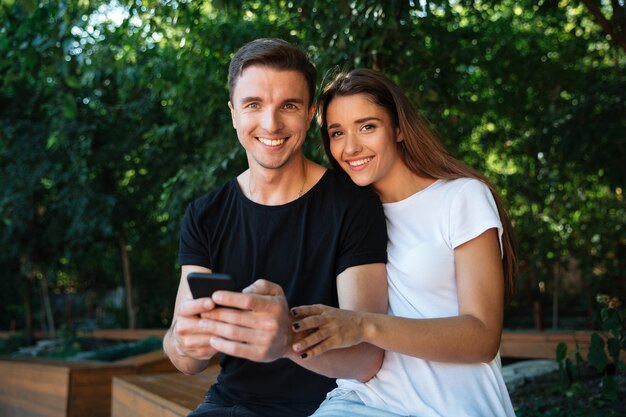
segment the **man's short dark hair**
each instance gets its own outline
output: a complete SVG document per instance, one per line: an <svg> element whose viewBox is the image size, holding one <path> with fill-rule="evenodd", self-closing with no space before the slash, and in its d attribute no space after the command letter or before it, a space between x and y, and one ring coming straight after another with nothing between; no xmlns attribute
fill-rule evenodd
<svg viewBox="0 0 626 417"><path fill-rule="evenodd" d="M229 74L228 78L230 99L232 100L233 95L236 84L243 70L248 67L253 65L266 66L273 69L280 70L290 70L300 72L304 76L308 86L309 94L309 104L313 103L315 94L315 89L317 74L315 67L309 59L305 51L294 45L281 39L275 38L260 38L247 43L238 50L232 59L229 66Z"/></svg>

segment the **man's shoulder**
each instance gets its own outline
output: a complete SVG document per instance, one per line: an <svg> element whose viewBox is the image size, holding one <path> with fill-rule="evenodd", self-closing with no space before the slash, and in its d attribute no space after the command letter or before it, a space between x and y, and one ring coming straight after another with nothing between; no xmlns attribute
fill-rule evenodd
<svg viewBox="0 0 626 417"><path fill-rule="evenodd" d="M335 194L336 198L348 201L355 198L373 199L378 200L377 196L369 186L363 187L357 185L345 174L341 173L329 168L325 174L324 178L327 192L331 192Z"/></svg>
<svg viewBox="0 0 626 417"><path fill-rule="evenodd" d="M231 179L223 184L213 189L207 193L195 199L190 203L189 208L196 212L204 211L213 207L219 207L223 205L226 200L236 197L236 192L237 192L235 179Z"/></svg>

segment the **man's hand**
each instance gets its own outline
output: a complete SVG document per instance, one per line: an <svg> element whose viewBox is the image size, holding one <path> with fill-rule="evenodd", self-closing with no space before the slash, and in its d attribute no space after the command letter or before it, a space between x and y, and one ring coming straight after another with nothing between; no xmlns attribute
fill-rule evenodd
<svg viewBox="0 0 626 417"><path fill-rule="evenodd" d="M183 301L180 305L173 324L170 329L172 342L172 345L179 356L203 361L211 358L217 352L212 347L210 343L211 332L207 329L206 322L202 320L200 316L214 310L216 306L211 298L203 298L195 300L191 299Z"/></svg>
<svg viewBox="0 0 626 417"><path fill-rule="evenodd" d="M293 335L290 328L291 320L284 292L280 286L266 280L258 280L240 293L221 291L216 291L211 298L219 307L203 314L199 325L213 335L209 339L211 346L218 351L233 356L247 359L258 362L270 362L285 356L290 350ZM219 308L223 306L233 308Z"/></svg>

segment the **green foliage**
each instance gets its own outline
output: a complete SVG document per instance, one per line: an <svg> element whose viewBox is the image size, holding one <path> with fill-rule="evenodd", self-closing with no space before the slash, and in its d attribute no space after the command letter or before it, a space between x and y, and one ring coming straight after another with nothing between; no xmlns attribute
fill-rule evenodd
<svg viewBox="0 0 626 417"><path fill-rule="evenodd" d="M257 37L279 36L305 47L317 65L321 84L335 68L372 67L382 70L398 82L433 125L453 153L487 174L508 201L520 244L523 292L513 305L528 311L541 286L548 292L558 289L563 273L573 262L583 281L584 294L623 292L626 273L626 210L623 199L625 176L620 155L626 154L625 122L626 56L610 42L584 5L541 1L382 2L375 0L339 1L256 1L45 0L0 2L0 262L3 286L0 306L0 327L25 326L29 309L39 309L39 279L47 276L53 293L92 293L94 319L107 293L123 285L119 238L123 236L130 257L139 326L162 327L169 325L179 273L176 262L178 228L187 203L246 169L246 160L230 121L226 74L229 60L240 45ZM317 161L324 161L317 128L312 128L304 150ZM593 300L589 294L576 304L592 311Z"/></svg>
<svg viewBox="0 0 626 417"><path fill-rule="evenodd" d="M25 346L27 344L27 340L25 336L21 334L12 335L0 338L0 355L8 355L16 351L21 347Z"/></svg>
<svg viewBox="0 0 626 417"><path fill-rule="evenodd" d="M105 361L109 362L161 349L162 345L162 339L155 337L149 337L144 339L134 342L116 344L112 346L102 348L92 351L87 354L81 355L81 359Z"/></svg>
<svg viewBox="0 0 626 417"><path fill-rule="evenodd" d="M620 353L626 350L625 334L626 310L621 307L621 301L616 297L601 294L596 297L598 303L602 304L600 315L602 322L602 328L608 335L607 341L597 332L592 333L587 360L583 360L578 351L578 343L576 347L576 367L567 356L567 346L561 342L556 349L556 359L558 363L562 390L568 396L580 394L582 384L581 368L586 365L590 366L597 373L603 375L602 382L602 393L605 399L614 400L619 397L619 386L615 378L626 374L626 364L620 360Z"/></svg>

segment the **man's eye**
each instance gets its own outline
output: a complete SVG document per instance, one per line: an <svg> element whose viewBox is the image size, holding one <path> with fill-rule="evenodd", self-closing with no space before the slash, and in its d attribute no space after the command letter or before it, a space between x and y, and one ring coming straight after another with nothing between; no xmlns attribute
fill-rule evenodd
<svg viewBox="0 0 626 417"><path fill-rule="evenodd" d="M245 105L244 108L249 109L258 109L259 107L258 103L249 103Z"/></svg>
<svg viewBox="0 0 626 417"><path fill-rule="evenodd" d="M290 110L294 110L298 108L293 104L289 103L284 105L284 108Z"/></svg>

